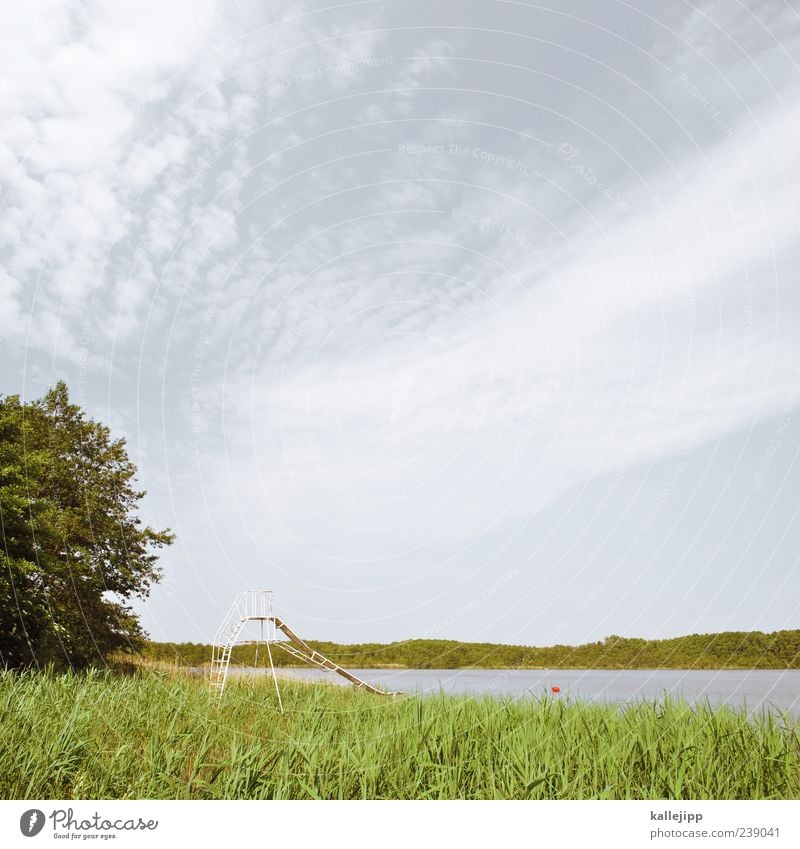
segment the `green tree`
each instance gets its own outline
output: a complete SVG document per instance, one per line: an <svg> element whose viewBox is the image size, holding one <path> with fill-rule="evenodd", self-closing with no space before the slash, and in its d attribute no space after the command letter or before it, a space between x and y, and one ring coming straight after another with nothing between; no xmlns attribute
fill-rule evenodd
<svg viewBox="0 0 800 849"><path fill-rule="evenodd" d="M169 529L158 531L144 525L138 515L138 504L145 494L134 486L135 465L128 459L124 439L112 439L107 426L87 418L78 406L70 403L66 385L61 381L37 401L22 403L18 396L0 396L0 528L4 560L0 584L0 665L13 667L38 666L48 663L76 667L103 662L109 652L119 648L141 646L144 634L128 601L134 597L144 599L160 576L156 551L174 541Z"/></svg>

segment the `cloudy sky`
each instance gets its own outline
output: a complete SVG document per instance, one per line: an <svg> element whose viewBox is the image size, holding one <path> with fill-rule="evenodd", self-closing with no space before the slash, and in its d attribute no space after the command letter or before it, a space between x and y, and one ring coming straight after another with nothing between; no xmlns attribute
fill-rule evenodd
<svg viewBox="0 0 800 849"><path fill-rule="evenodd" d="M350 3L187 0L183 2L32 2L4 6L0 26L0 251L0 392L32 398L65 378L76 401L126 439L147 493L145 518L178 534L163 560L164 580L140 611L155 639L207 641L238 590L272 587L279 610L303 635L351 642L428 636L528 644L577 643L611 634L659 637L694 632L799 627L800 258L800 17L788 2L565 2L368 0Z"/></svg>

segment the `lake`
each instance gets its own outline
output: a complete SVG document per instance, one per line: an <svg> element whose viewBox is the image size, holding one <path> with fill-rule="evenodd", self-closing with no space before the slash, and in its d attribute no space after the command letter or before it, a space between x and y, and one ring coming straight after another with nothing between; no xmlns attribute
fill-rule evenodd
<svg viewBox="0 0 800 849"><path fill-rule="evenodd" d="M388 690L422 694L438 693L479 695L540 696L550 692L552 686L560 686L562 698L607 702L629 702L659 699L666 695L683 698L692 703L708 701L712 705L743 706L754 712L764 707L775 712L787 711L800 715L800 670L593 670L445 669L405 670L351 669L362 680ZM306 681L325 681L347 685L339 676L314 668L280 668L279 675ZM231 667L231 673L264 673L270 670L236 669Z"/></svg>

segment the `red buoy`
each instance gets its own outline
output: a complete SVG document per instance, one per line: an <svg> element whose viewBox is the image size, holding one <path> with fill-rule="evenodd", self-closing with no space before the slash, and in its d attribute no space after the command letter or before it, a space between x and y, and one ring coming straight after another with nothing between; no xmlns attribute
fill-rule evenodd
<svg viewBox="0 0 800 849"><path fill-rule="evenodd" d="M554 694L562 692L559 686L552 686L551 690Z"/></svg>

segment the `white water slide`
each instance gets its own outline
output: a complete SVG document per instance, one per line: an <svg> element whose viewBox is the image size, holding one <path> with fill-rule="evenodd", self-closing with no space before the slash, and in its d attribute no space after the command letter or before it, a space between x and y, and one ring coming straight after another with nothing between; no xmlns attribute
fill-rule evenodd
<svg viewBox="0 0 800 849"><path fill-rule="evenodd" d="M398 695L380 689L364 681L311 648L282 620L272 613L272 591L248 590L237 595L226 616L215 635L212 651L210 682L212 690L221 699L227 679L232 650L236 645L265 645L268 654L269 664L278 697L279 707L283 710L278 681L272 654L272 647L277 647L299 660L337 674L356 686L379 695ZM260 622L261 631L260 640L244 640L240 639L247 622ZM277 638L279 631L285 636L286 640Z"/></svg>

